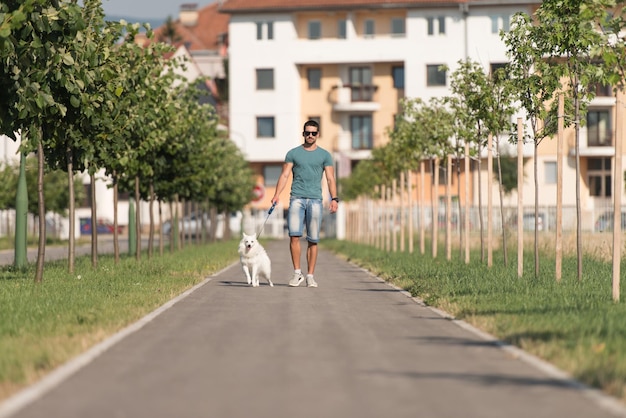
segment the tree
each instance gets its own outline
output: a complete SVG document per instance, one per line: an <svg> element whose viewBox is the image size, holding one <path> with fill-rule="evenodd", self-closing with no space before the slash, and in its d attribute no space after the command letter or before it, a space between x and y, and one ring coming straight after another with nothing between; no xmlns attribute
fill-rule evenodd
<svg viewBox="0 0 626 418"><path fill-rule="evenodd" d="M0 105L0 131L15 139L18 132L23 133L20 152L29 153L36 150L38 158L39 181L43 183L45 149L53 148L60 135L67 131L68 110L76 101L76 96L90 80L84 78L83 62L77 61L74 55L77 40L82 39L86 25L81 8L76 2L64 0L25 0L21 2L5 2L0 4L0 85L3 90L3 98ZM40 231L35 282L42 282L45 254L45 203L43 193L43 184L38 183L39 219ZM83 49L84 56L92 50L88 47Z"/></svg>
<svg viewBox="0 0 626 418"><path fill-rule="evenodd" d="M573 103L573 123L575 131L576 191L577 226L577 279L582 280L582 232L580 190L580 127L583 123L588 103L595 95L595 91L588 88L601 80L597 63L598 59L597 46L602 44L602 36L597 27L606 13L606 7L611 3L595 0L550 0L544 1L536 13L537 24L534 28L536 44L553 65L554 71L565 81L564 86L565 98Z"/></svg>
<svg viewBox="0 0 626 418"><path fill-rule="evenodd" d="M481 254L481 261L484 261L484 229L482 213L482 203L481 168L482 152L486 144L487 136L490 130L486 123L491 117L490 113L494 110L489 108L491 90L489 86L488 78L481 65L468 59L459 62L459 66L453 73L451 79L451 88L453 95L452 103L455 112L456 130L456 135L469 143L473 149L478 166L478 204Z"/></svg>
<svg viewBox="0 0 626 418"><path fill-rule="evenodd" d="M507 70L512 83L514 96L518 99L521 106L531 127L534 153L534 165L533 169L535 189L534 199L535 213L534 258L535 268L534 272L536 279L539 274L538 221L538 151L538 147L542 140L551 133L542 122L547 119L549 112L546 104L554 98L554 94L560 87L560 81L559 77L545 59L536 40L536 28L531 17L524 13L519 13L513 16L509 32L501 34L507 47L507 54L510 60Z"/></svg>

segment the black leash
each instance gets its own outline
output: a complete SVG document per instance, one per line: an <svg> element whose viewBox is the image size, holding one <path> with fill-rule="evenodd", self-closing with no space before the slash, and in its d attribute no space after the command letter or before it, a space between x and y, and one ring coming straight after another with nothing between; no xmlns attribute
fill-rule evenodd
<svg viewBox="0 0 626 418"><path fill-rule="evenodd" d="M267 216L260 229L256 236L257 240L261 234L266 223L273 211L276 205L276 202L274 202L270 208L269 208Z"/></svg>

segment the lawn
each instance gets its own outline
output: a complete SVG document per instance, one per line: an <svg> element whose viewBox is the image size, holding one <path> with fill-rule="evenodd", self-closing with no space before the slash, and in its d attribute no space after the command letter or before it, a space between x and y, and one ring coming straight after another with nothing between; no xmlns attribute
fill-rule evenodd
<svg viewBox="0 0 626 418"><path fill-rule="evenodd" d="M149 259L144 255L139 263L133 257L124 257L117 266L111 256L99 256L98 268L93 270L89 256L76 258L75 274L69 275L66 261L46 263L43 284L34 284L34 264L25 271L17 271L11 267L0 268L0 401L35 381L50 371L160 306L203 280L209 275L229 265L237 259L237 241L225 241L208 245L188 246L183 250Z"/></svg>
<svg viewBox="0 0 626 418"><path fill-rule="evenodd" d="M524 277L518 278L516 257L509 254L508 267L504 267L501 254L494 252L494 262L491 268L480 262L479 254L473 253L469 265L453 256L451 261L446 260L445 253L433 259L430 253L387 252L369 246L340 241L325 240L324 246L425 301L429 305L439 308L501 339L541 358L568 372L576 379L626 401L626 293L622 288L621 303L613 303L611 295L611 280L612 268L610 263L589 257L583 259L583 279L579 282L576 278L576 258L570 257L563 259L563 280L558 284L554 277L554 260L547 256L541 258L539 277L535 278L532 252L524 253ZM622 283L626 265L621 265Z"/></svg>

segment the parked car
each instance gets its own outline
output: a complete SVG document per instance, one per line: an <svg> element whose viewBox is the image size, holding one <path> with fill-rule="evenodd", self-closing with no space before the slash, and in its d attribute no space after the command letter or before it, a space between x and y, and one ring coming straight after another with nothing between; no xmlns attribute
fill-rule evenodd
<svg viewBox="0 0 626 418"><path fill-rule="evenodd" d="M606 211L599 216L596 221L594 225L594 230L598 232L609 231L613 230L613 223L614 211ZM626 231L626 212L621 212L621 229Z"/></svg>
<svg viewBox="0 0 626 418"><path fill-rule="evenodd" d="M204 219L204 225L207 231L210 229L210 219L208 213L204 213L201 217L194 213L192 213L180 220L179 219L178 231L182 232L184 227L185 235L192 236L202 229L202 216ZM230 212L229 223L231 233L238 234L241 232L241 223L243 216L242 211ZM218 223L216 231L216 236L218 239L223 237L224 226L223 219L223 214L218 214ZM162 231L164 235L170 235L172 228L172 223L170 219L162 224Z"/></svg>
<svg viewBox="0 0 626 418"><path fill-rule="evenodd" d="M115 229L113 223L107 220L98 219L96 225L96 230L98 234L113 234ZM80 231L81 235L90 235L92 231L92 222L91 218L80 218ZM121 234L123 231L123 226L118 225L118 234Z"/></svg>

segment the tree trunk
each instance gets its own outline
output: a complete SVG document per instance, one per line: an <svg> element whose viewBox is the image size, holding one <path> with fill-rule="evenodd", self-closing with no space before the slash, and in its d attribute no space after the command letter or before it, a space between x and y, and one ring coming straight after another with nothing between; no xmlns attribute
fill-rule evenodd
<svg viewBox="0 0 626 418"><path fill-rule="evenodd" d="M149 259L153 256L154 233L154 216L153 212L154 202L154 184L151 178L149 186L149 228L148 251L148 257Z"/></svg>
<svg viewBox="0 0 626 418"><path fill-rule="evenodd" d="M117 174L115 171L113 174L113 209L114 237L113 241L114 249L114 260L115 264L119 264L120 258L119 242L118 223L118 213L119 193L119 189L117 179Z"/></svg>
<svg viewBox="0 0 626 418"><path fill-rule="evenodd" d="M44 189L44 151L41 138L38 142L38 150L37 154L38 162L38 172L37 189L39 202L38 203L39 225L39 231L38 252L36 268L35 283L41 283L43 279L43 275L45 258L46 230L45 225L45 212Z"/></svg>
<svg viewBox="0 0 626 418"><path fill-rule="evenodd" d="M575 107L575 161L576 181L576 201L577 223L577 277L578 281L582 281L582 227L581 223L582 219L581 212L580 181L580 104L578 96L578 87L579 83L576 78L575 83L574 101Z"/></svg>
<svg viewBox="0 0 626 418"><path fill-rule="evenodd" d="M425 196L425 162L420 160L420 187L418 205L418 209L420 216L419 228L420 230L420 253L425 254Z"/></svg>
<svg viewBox="0 0 626 418"><path fill-rule="evenodd" d="M481 165L482 157L482 148L480 144L478 146L477 170L478 174L478 213L479 223L480 245L480 255L481 262L483 264L485 256L484 233L484 226L482 210L482 169Z"/></svg>
<svg viewBox="0 0 626 418"><path fill-rule="evenodd" d="M615 155L614 170L614 190L613 195L614 203L613 208L614 212L613 225L613 240L612 285L612 297L614 302L619 302L620 298L620 273L622 225L622 212L621 208L623 177L622 160L622 143L624 116L624 109L622 104L617 99L617 92L616 94L616 103L618 103L616 114L616 132L614 140Z"/></svg>
<svg viewBox="0 0 626 418"><path fill-rule="evenodd" d="M136 224L135 226L136 230L136 259L138 262L141 258L142 247L141 242L141 217L140 202L139 177L137 174L135 177L135 188L134 188L136 207L136 214L135 212Z"/></svg>
<svg viewBox="0 0 626 418"><path fill-rule="evenodd" d="M163 231L162 224L163 226L162 206L162 202L160 198L158 201L158 223L160 227L159 228L159 251L161 258L164 254L164 242Z"/></svg>
<svg viewBox="0 0 626 418"><path fill-rule="evenodd" d="M501 164L500 143L499 138L496 142L496 151L498 174L498 187L500 203L500 219L501 223L502 245L503 252L504 266L507 267L508 265L508 253L506 235L505 221L504 206L503 202L504 198L504 194L502 182L502 168Z"/></svg>
<svg viewBox="0 0 626 418"><path fill-rule="evenodd" d="M446 213L445 217L446 225L445 239L446 251L446 259L451 261L451 234L452 230L451 219L451 199L452 159L452 155L446 155L446 161L445 182L445 209Z"/></svg>
<svg viewBox="0 0 626 418"><path fill-rule="evenodd" d="M523 157L523 146L524 142L523 131L523 123L521 118L517 118L517 177L518 200L517 205L517 236L518 234L517 245L518 263L517 267L518 277L522 278L523 272L523 258L524 254L523 231Z"/></svg>
<svg viewBox="0 0 626 418"><path fill-rule="evenodd" d="M75 198L74 181L73 176L74 172L73 163L73 156L71 149L67 148L67 170L68 176L69 200L69 226L68 249L68 272L73 275L75 268Z"/></svg>
<svg viewBox="0 0 626 418"><path fill-rule="evenodd" d="M493 155L493 136L490 132L488 136L487 155L488 153L487 160L487 211L488 215L487 228L487 266L492 268L493 262L493 241L492 237L493 221Z"/></svg>
<svg viewBox="0 0 626 418"><path fill-rule="evenodd" d="M438 190L439 182L439 158L435 158L432 165L434 178L431 196L432 196L432 202L431 200L432 208L432 257L435 258L437 257L438 244L438 232L439 212L438 208L439 198Z"/></svg>
<svg viewBox="0 0 626 418"><path fill-rule="evenodd" d="M92 221L91 248L91 253L92 267L95 268L97 267L98 259L98 237L97 224L98 226L97 218L96 195L96 185L95 183L96 179L94 174L90 174L91 201L91 217Z"/></svg>
<svg viewBox="0 0 626 418"><path fill-rule="evenodd" d="M562 255L563 238L562 221L563 179L564 149L563 151L564 135L564 97L562 93L559 96L557 120L557 182L556 231L555 254L555 273L556 281L560 283L562 276Z"/></svg>

